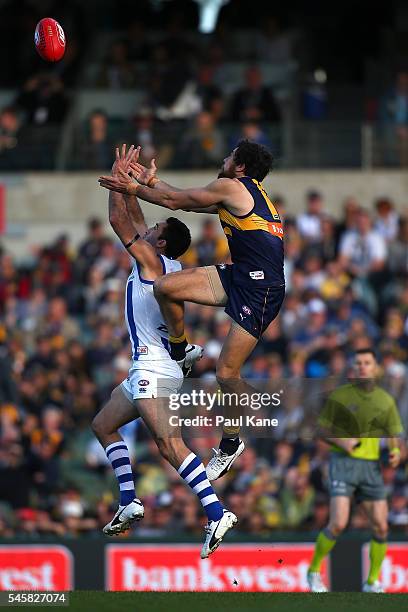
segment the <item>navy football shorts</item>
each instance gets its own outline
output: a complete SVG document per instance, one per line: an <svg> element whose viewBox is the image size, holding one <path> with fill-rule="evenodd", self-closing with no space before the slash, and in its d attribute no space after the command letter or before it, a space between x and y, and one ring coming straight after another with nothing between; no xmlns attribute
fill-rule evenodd
<svg viewBox="0 0 408 612"><path fill-rule="evenodd" d="M271 322L275 319L279 312L283 302L285 294L285 285L270 287L262 287L256 286L256 281L250 286L234 284L232 280L232 264L222 264L216 266L220 279L228 299L225 310L228 315L246 331L255 338L259 339Z"/></svg>

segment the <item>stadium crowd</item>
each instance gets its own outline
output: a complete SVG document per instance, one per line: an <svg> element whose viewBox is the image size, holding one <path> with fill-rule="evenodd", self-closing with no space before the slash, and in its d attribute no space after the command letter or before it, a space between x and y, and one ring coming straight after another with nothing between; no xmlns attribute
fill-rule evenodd
<svg viewBox="0 0 408 612"><path fill-rule="evenodd" d="M336 122L341 118L344 124L333 124L328 154L321 156L320 165L361 166L360 152L354 158L348 145L346 159L336 155L340 132L355 120L374 126L373 156L375 165L406 166L408 162L407 70L402 57L402 46L398 46L398 59L388 56L390 48L381 48L382 61L387 67L384 80L362 69L368 60L358 44L352 45L352 54L343 54L342 69L347 71L349 92L344 95L354 102L346 114L343 107L344 99L328 89L324 70L315 70L319 63L331 65L330 77L335 84L338 56L336 43L319 50L317 33L307 25L308 19L275 8L276 14L257 6L250 16L245 3L237 0L222 7L216 29L209 35L198 32L198 3L141 3L136 16L131 2L121 3L120 11L116 3L106 0L98 11L92 9L96 1L60 3L55 0L3 0L0 4L0 47L1 91L7 97L0 102L0 170L52 170L57 166L70 170L104 169L109 167L112 147L121 142L141 142L147 158L156 157L161 168L206 168L216 166L241 136L271 146L283 165L308 166L311 160L285 150L284 141L291 137L290 121L300 121L297 130L302 137L303 147L307 146L309 129L314 121L322 129L322 121ZM54 16L64 27L68 42L64 59L54 66L46 65L35 52L34 45L14 45L15 40L31 40L37 22L45 13ZM101 90L101 104L82 112L81 94ZM345 25L350 36L360 38L358 16ZM134 109L125 112L120 108L127 95L134 103ZM358 71L362 87L353 88L353 74ZM345 91L344 72L339 73L337 87ZM13 48L13 62L9 61L9 48ZM353 146L361 149L358 135Z"/></svg>
<svg viewBox="0 0 408 612"><path fill-rule="evenodd" d="M116 509L117 484L105 454L90 430L91 420L117 384L128 375L130 347L123 314L124 285L132 264L126 251L97 218L88 220L88 236L75 252L67 234L32 250L30 261L17 262L3 249L0 255L0 536L97 535ZM345 381L350 371L350 359L355 349L371 346L377 351L382 370L382 384L395 396L405 427L408 422L408 211L398 214L390 198L380 197L369 210L352 197L344 201L342 219L335 220L326 214L324 198L317 190L306 194L306 211L294 219L283 197L275 193L274 200L284 218L285 228L287 294L281 314L270 326L245 367L244 376L254 381L284 378L296 381L333 378L337 382ZM247 440L247 448L228 474L214 484L226 506L239 516L238 530L242 533L268 537L272 530L318 530L325 526L328 517L327 472L328 446L311 435L302 438L295 435L306 411L301 394L294 410L280 413L280 426L273 437ZM145 519L136 526L132 535L155 537L184 533L200 535L206 519L198 502L171 467L162 460L144 425L136 420L121 430L130 449L136 481L136 491L146 507ZM230 323L223 310L189 304L186 309L188 338L205 346L205 354L192 373L196 378L213 380L216 362ZM387 465L384 447L382 471L389 495L391 528L408 531L408 454L403 446L401 464L397 471ZM203 222L202 233L184 258L184 266L207 265L228 260L228 247L215 222L209 219ZM191 438L191 447L207 461L219 436L214 431L214 439ZM366 518L356 506L350 524L355 528L366 528Z"/></svg>

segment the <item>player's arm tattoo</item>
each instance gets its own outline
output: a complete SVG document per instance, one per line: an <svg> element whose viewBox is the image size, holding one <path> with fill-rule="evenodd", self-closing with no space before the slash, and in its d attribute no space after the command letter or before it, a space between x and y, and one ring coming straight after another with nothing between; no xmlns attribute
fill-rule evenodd
<svg viewBox="0 0 408 612"><path fill-rule="evenodd" d="M128 211L125 200L120 193L113 192L109 192L109 218L111 226L131 256L135 258L139 263L141 267L141 271L145 278L152 280L162 273L162 264L153 247L141 236L139 231L140 225L134 225Z"/></svg>

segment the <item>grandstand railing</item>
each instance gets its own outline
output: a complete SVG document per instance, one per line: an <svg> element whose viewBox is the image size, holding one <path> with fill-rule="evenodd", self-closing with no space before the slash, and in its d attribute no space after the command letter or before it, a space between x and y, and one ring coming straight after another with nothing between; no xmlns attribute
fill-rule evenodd
<svg viewBox="0 0 408 612"><path fill-rule="evenodd" d="M315 121L293 120L286 116L280 125L264 124L263 130L270 142L275 157L277 169L347 169L396 168L408 166L408 143L399 141L397 132L392 126L346 121ZM18 135L15 146L10 149L0 149L0 172L35 170L52 170L67 171L96 169L89 160L89 138L87 120L82 118L83 114L82 101L68 114L65 124L61 126L25 126ZM161 169L207 169L218 168L223 158L234 147L240 136L240 125L231 123L220 123L217 127L222 143L222 149L217 156L211 155L196 163L192 162L188 150L183 149L183 139L194 120L178 120L158 123L153 129L153 141L158 152L166 148L166 161L161 164ZM109 120L108 136L107 140L108 158L116 145L124 142L137 144L137 130L132 119L113 115ZM137 102L137 95L130 101L124 96L128 110ZM99 169L109 168L111 164L106 161Z"/></svg>

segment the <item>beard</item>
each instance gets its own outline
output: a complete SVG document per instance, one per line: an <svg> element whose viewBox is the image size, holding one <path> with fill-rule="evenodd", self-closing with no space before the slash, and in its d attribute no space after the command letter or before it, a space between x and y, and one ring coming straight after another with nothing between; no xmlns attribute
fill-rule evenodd
<svg viewBox="0 0 408 612"><path fill-rule="evenodd" d="M224 169L224 165L220 170L218 174L217 178L234 178L235 176L234 172L232 170L230 171L229 172Z"/></svg>

